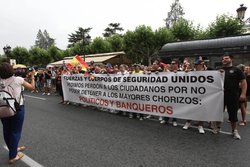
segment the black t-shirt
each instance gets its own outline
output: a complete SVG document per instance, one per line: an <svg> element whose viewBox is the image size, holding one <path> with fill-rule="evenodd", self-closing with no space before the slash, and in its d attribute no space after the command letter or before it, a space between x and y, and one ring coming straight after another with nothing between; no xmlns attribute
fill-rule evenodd
<svg viewBox="0 0 250 167"><path fill-rule="evenodd" d="M244 79L245 79L245 76L243 72L238 68L234 66L230 66L232 67L222 67L222 68L225 72L224 89L226 94L227 93L234 94L238 94L239 92L239 82Z"/></svg>
<svg viewBox="0 0 250 167"><path fill-rule="evenodd" d="M45 71L45 79L51 79L51 75L52 73L53 72L49 71L46 73Z"/></svg>

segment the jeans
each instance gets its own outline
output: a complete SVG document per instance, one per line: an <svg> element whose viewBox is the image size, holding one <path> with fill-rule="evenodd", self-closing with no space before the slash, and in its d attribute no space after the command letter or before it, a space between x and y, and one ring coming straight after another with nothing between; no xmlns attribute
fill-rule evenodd
<svg viewBox="0 0 250 167"><path fill-rule="evenodd" d="M20 138L21 138L21 135L25 112L24 107L24 105L21 105L19 110L16 115L12 116L13 117L3 118L1 119L3 126L3 133L5 142L9 150L9 159L11 159L15 158L17 154L17 150Z"/></svg>

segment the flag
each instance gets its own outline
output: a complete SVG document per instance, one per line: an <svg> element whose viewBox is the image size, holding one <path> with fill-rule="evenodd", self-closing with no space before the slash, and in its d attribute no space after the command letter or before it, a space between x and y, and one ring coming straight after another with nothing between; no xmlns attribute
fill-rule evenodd
<svg viewBox="0 0 250 167"><path fill-rule="evenodd" d="M80 55L76 55L72 60L70 64L74 67L78 65L81 65L83 71L87 71L88 67L88 64L82 59Z"/></svg>
<svg viewBox="0 0 250 167"><path fill-rule="evenodd" d="M68 69L72 70L73 68L73 67L71 63L67 63L66 66Z"/></svg>

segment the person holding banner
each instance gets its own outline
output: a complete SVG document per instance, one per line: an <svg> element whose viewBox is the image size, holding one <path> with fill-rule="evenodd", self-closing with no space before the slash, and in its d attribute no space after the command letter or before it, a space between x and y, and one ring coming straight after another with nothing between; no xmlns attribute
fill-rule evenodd
<svg viewBox="0 0 250 167"><path fill-rule="evenodd" d="M135 64L133 65L134 69L132 72L131 70L131 74L142 74L143 72L141 69L140 65L139 64ZM141 114L137 114L137 118L141 121L143 120L143 115ZM135 114L131 112L130 111L129 118L133 118Z"/></svg>
<svg viewBox="0 0 250 167"><path fill-rule="evenodd" d="M181 71L179 68L179 63L180 65L179 60L175 59L174 58L171 62L169 69L170 73L171 72L177 73L175 72ZM169 117L159 117L160 123L163 123L161 124L165 123L169 121ZM177 120L178 119L174 118L172 120L173 127L174 125L175 127L179 124L177 124Z"/></svg>
<svg viewBox="0 0 250 167"><path fill-rule="evenodd" d="M233 56L229 54L224 54L222 60L223 67L219 68L225 72L224 87L224 109L226 106L229 117L229 121L231 122L232 134L234 139L240 140L242 138L241 137L238 132L237 127L237 123L238 119L237 116L239 105L239 101L245 101L246 99L246 95L247 85L245 77L243 72L238 68L232 65L232 62ZM218 133L220 129L220 123L217 123L214 127L214 133ZM241 89L242 89L240 96L239 95L239 84L241 85Z"/></svg>
<svg viewBox="0 0 250 167"><path fill-rule="evenodd" d="M126 68L125 64L121 64L119 67L119 72L118 70L117 75L125 75L130 73L126 70ZM123 111L123 115L125 116L127 112L125 111Z"/></svg>
<svg viewBox="0 0 250 167"><path fill-rule="evenodd" d="M195 66L194 71L205 71L206 69L206 67L204 61L203 62L202 58L200 58L196 60L194 64ZM198 123L198 130L200 134L204 134L205 132L203 127L203 123L204 122L200 121ZM191 122L192 121L188 120L187 121L183 127L184 130L187 130L191 124Z"/></svg>

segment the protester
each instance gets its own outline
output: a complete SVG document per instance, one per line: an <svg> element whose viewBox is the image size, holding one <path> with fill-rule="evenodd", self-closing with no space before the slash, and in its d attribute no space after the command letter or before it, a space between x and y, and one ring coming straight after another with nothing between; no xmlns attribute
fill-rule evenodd
<svg viewBox="0 0 250 167"><path fill-rule="evenodd" d="M247 92L246 97L247 95L247 101L250 102L250 66L246 66L245 68L245 72L247 84L248 88L247 87Z"/></svg>
<svg viewBox="0 0 250 167"><path fill-rule="evenodd" d="M55 77L56 81L56 89L59 94L60 97L61 95L61 101L58 103L63 104L65 104L65 101L64 100L62 86L61 77L63 73L63 67L61 67L57 70L56 79Z"/></svg>
<svg viewBox="0 0 250 167"><path fill-rule="evenodd" d="M206 70L206 67L203 60L201 59L197 59L194 64L195 66L194 72L195 71L202 71ZM200 134L204 134L205 132L203 127L203 123L204 122L200 121L198 123L198 130ZM188 120L187 121L183 127L184 130L187 130L191 124L191 122L192 121ZM183 65L183 70L186 70L184 71L188 70L189 67L187 67L187 63L186 65Z"/></svg>
<svg viewBox="0 0 250 167"><path fill-rule="evenodd" d="M169 71L172 72L177 73L175 72L181 71L179 68L180 62L179 64L179 60L175 59L174 58L171 62L170 66L169 67ZM162 123L162 124L167 122L169 121L169 117L159 117L160 123ZM177 124L177 120L178 119L174 118L172 120L173 127L174 125L175 127L179 124Z"/></svg>
<svg viewBox="0 0 250 167"><path fill-rule="evenodd" d="M241 112L242 120L239 124L241 126L245 126L246 124L246 112L247 102L246 100L244 101L239 101L239 107ZM245 65L241 64L237 66L243 73L244 71L244 73L246 77L245 70ZM239 86L239 93L240 95L242 90L241 85L241 83Z"/></svg>
<svg viewBox="0 0 250 167"><path fill-rule="evenodd" d="M241 139L241 137L238 132L237 127L237 120L238 122L237 114L239 106L239 100L241 101L245 101L246 99L246 93L247 85L245 77L243 72L238 68L234 66L233 66L232 62L233 60L233 56L226 53L223 57L222 61L223 67L219 68L225 72L224 89L224 109L226 106L229 117L229 121L231 122L232 133L234 139ZM220 123L217 123L214 127L214 132L217 133L220 131ZM241 84L242 91L239 97L239 84Z"/></svg>
<svg viewBox="0 0 250 167"><path fill-rule="evenodd" d="M133 68L134 66L133 71L129 72L132 74L143 74L143 70L142 72L141 68L139 64L135 64L134 63ZM137 118L141 121L143 120L143 114L137 114ZM129 117L129 118L133 118L135 114L135 113L130 112Z"/></svg>
<svg viewBox="0 0 250 167"><path fill-rule="evenodd" d="M35 89L35 82L34 77L35 71L33 70L31 74L31 84L26 81L22 77L18 76L12 76L14 75L14 71L12 67L9 63L2 63L0 66L0 77L4 86L7 86L4 84L11 83L8 85L12 85L13 88L15 92L17 101L20 102L20 108L17 113L17 114L11 117L3 118L1 119L3 126L3 133L5 142L9 150L9 163L12 164L14 163L23 157L23 154L17 152L22 151L26 148L24 146L20 147L18 147L19 141L21 137L22 128L24 119L25 110L24 103L24 99L22 95L21 96L22 87L23 85L26 89L33 90Z"/></svg>
<svg viewBox="0 0 250 167"><path fill-rule="evenodd" d="M45 95L47 92L47 95L50 95L52 83L51 82L52 80L51 79L52 71L51 73L51 68L50 66L48 70L47 68L44 72L44 80L45 78L44 87L44 93L41 95Z"/></svg>

